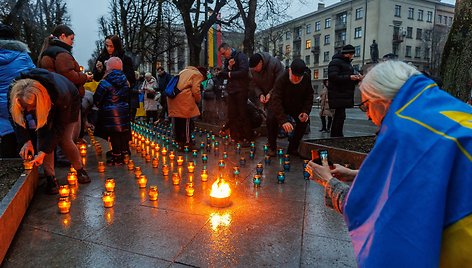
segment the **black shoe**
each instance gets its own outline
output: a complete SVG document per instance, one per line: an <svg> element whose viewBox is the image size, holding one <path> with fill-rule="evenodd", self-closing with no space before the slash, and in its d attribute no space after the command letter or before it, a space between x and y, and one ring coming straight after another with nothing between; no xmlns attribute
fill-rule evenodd
<svg viewBox="0 0 472 268"><path fill-rule="evenodd" d="M267 155L271 157L275 157L277 154L276 150L274 149L269 149L269 150L267 154Z"/></svg>
<svg viewBox="0 0 472 268"><path fill-rule="evenodd" d="M324 132L328 131L324 128L323 128L318 131L320 132Z"/></svg>
<svg viewBox="0 0 472 268"><path fill-rule="evenodd" d="M86 171L82 168L78 170L77 169L77 174L78 182L81 184L90 183L91 181L91 180Z"/></svg>
<svg viewBox="0 0 472 268"><path fill-rule="evenodd" d="M58 194L58 189L59 187L56 178L53 176L47 176L46 179L46 184L45 193L49 195L54 195Z"/></svg>

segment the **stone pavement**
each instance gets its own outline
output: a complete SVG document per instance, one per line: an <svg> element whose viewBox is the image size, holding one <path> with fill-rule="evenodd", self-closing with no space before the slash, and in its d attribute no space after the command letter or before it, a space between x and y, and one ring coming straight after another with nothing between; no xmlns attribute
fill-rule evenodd
<svg viewBox="0 0 472 268"><path fill-rule="evenodd" d="M40 187L19 229L2 266L7 267L54 267L58 266L81 267L201 267L355 267L354 254L342 216L324 206L323 188L313 182L303 180L303 160L291 156L291 169L286 174L285 184L277 184L277 172L282 169L280 158L273 158L270 165L264 165L262 187L255 188L252 180L257 162L265 163L262 148L266 140L264 136L256 140L256 160L249 160L249 149L243 149L239 156L232 145L226 149L229 155L224 172L232 189L232 206L225 208L214 208L209 205L209 190L220 172L216 164L223 151L216 157L213 152L208 153L208 163L209 181L201 182L200 173L203 166L200 154L195 158L197 163L194 175L195 193L193 197L186 197L185 184L189 179L185 162L194 160L192 154L176 153L186 156L180 186L174 186L170 177L164 177L161 172L162 162L156 170L133 150L132 158L148 178L148 185L157 185L159 189L158 201L149 201L146 190L139 189L132 171L128 171L126 166L106 167L105 173L97 173L97 161L105 161L105 155L97 156L92 146L88 148L86 165L93 183L78 186L78 192L72 199L70 214L59 214L57 210L58 196L45 196ZM358 118L359 113L349 109L345 136L374 134L375 128L367 120ZM101 198L106 177L114 177L116 182L116 202L114 208L104 208ZM313 109L312 116L311 133L305 136L316 139L326 134L318 132L317 110ZM241 173L237 179L231 174L233 166L239 165L239 157L244 155L247 160L246 166L241 168ZM66 184L67 168L57 168L57 176L61 184ZM285 144L287 140L280 140L280 144ZM102 140L103 149L107 147Z"/></svg>

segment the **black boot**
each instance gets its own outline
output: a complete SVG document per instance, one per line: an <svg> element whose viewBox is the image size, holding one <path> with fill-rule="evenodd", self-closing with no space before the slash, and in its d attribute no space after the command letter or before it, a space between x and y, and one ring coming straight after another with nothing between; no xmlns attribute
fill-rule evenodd
<svg viewBox="0 0 472 268"><path fill-rule="evenodd" d="M53 176L47 176L46 178L46 182L45 193L49 195L54 195L58 194L58 189L59 187L56 178Z"/></svg>
<svg viewBox="0 0 472 268"><path fill-rule="evenodd" d="M78 182L82 184L89 183L91 182L91 180L86 171L82 168L78 170L77 169L77 174Z"/></svg>

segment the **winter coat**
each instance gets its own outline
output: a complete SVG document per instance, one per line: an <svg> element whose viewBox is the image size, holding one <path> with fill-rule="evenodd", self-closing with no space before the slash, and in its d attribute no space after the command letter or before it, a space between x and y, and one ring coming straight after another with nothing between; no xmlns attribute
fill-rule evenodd
<svg viewBox="0 0 472 268"><path fill-rule="evenodd" d="M158 88L159 92L163 93L167 85L172 78L173 76L167 73L168 72L163 72L163 74L162 75L158 75Z"/></svg>
<svg viewBox="0 0 472 268"><path fill-rule="evenodd" d="M248 92L249 82L249 65L247 56L243 53L233 49L233 51L230 59L226 59L225 58L224 65L224 72L220 73L223 78L228 80L227 89L229 95L234 94L240 92ZM233 65L231 70L229 70L229 60L234 58L235 64Z"/></svg>
<svg viewBox="0 0 472 268"><path fill-rule="evenodd" d="M262 95L266 95L272 91L275 85L276 80L285 70L285 69L281 61L276 58L265 52L258 52L262 57L263 64L262 69L260 72L251 71L252 78L250 85L251 88L254 92L254 96L258 98Z"/></svg>
<svg viewBox="0 0 472 268"><path fill-rule="evenodd" d="M46 88L52 103L48 116L47 123L37 131L38 146L38 150L47 153L52 153L63 134L65 126L78 121L81 104L81 98L78 90L76 86L63 76L40 68L35 68L20 74L19 78L22 79L30 78L39 82ZM22 145L29 140L31 140L28 130L14 123L15 132L18 140L18 144Z"/></svg>
<svg viewBox="0 0 472 268"><path fill-rule="evenodd" d="M330 106L331 109L342 108L349 108L353 107L354 103L354 92L357 81L350 80L350 76L354 74L354 69L349 59L342 56L342 54L337 54L333 56L332 60L329 64L328 69L328 81L329 79L328 90L329 94L328 94Z"/></svg>
<svg viewBox="0 0 472 268"><path fill-rule="evenodd" d="M31 59L28 54L29 50L26 44L15 40L0 40L0 137L14 132L14 130L9 119L9 113L8 100L7 98L9 87L12 81L22 72L35 67Z"/></svg>
<svg viewBox="0 0 472 268"><path fill-rule="evenodd" d="M136 80L134 86L130 87L130 99L129 104L131 109L135 109L139 108L139 98L140 90L142 87L142 81Z"/></svg>
<svg viewBox="0 0 472 268"><path fill-rule="evenodd" d="M176 87L182 91L173 99L167 97L168 111L169 117L186 118L190 118L195 117L200 115L200 112L198 108L197 104L201 99L201 94L200 85L204 78L197 68L192 66L188 66L183 70L179 73L179 81Z"/></svg>
<svg viewBox="0 0 472 268"><path fill-rule="evenodd" d="M287 69L282 75L278 77L275 83L276 84L272 93L271 101L269 103L269 111L274 114L279 125L282 125L288 121L288 116L297 117L302 113L310 114L313 103L313 96L314 92L308 74L304 74L302 81L298 84L292 84L289 79L289 72Z"/></svg>
<svg viewBox="0 0 472 268"><path fill-rule="evenodd" d="M116 132L124 132L129 130L129 106L128 102L129 94L129 87L127 79L124 73L119 70L114 70L109 73L101 80L93 97L93 101L95 105L99 109L98 114L98 120L95 131L96 135L105 138L109 137L109 133Z"/></svg>
<svg viewBox="0 0 472 268"><path fill-rule="evenodd" d="M326 86L323 86L323 87L320 93L320 116L326 116L331 117L333 116L329 106L328 97L328 90Z"/></svg>
<svg viewBox="0 0 472 268"><path fill-rule="evenodd" d="M155 95L158 91L157 89L158 85L156 80L153 76L148 82L145 78L141 88L144 92L144 107L145 111L157 111L157 109L158 101L154 100L154 96L152 99L148 97L148 93L154 94Z"/></svg>
<svg viewBox="0 0 472 268"><path fill-rule="evenodd" d="M93 78L95 81L99 81L102 79L106 72L105 67L106 66L105 61L106 61L111 57L118 57L122 60L123 66L123 71L129 83L131 88L135 85L136 81L135 73L134 72L133 63L131 58L125 54L116 54L110 55L107 53L103 53L98 56L93 69ZM97 71L99 70L95 67L98 61L102 62L103 66L102 71Z"/></svg>
<svg viewBox="0 0 472 268"><path fill-rule="evenodd" d="M63 75L77 87L82 97L84 94L84 88L83 86L87 80L87 76L80 71L80 67L72 55L71 51L72 47L56 38L50 40L49 46L42 54L39 62L38 67L46 69L51 72L54 72Z"/></svg>

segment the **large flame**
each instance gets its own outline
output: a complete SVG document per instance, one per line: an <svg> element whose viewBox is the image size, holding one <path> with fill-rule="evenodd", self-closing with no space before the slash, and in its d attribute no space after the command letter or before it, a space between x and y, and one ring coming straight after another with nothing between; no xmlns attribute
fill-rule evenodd
<svg viewBox="0 0 472 268"><path fill-rule="evenodd" d="M229 185L224 179L220 178L219 178L213 183L212 188L210 195L211 197L218 198L222 198L229 197L231 194L231 190Z"/></svg>

